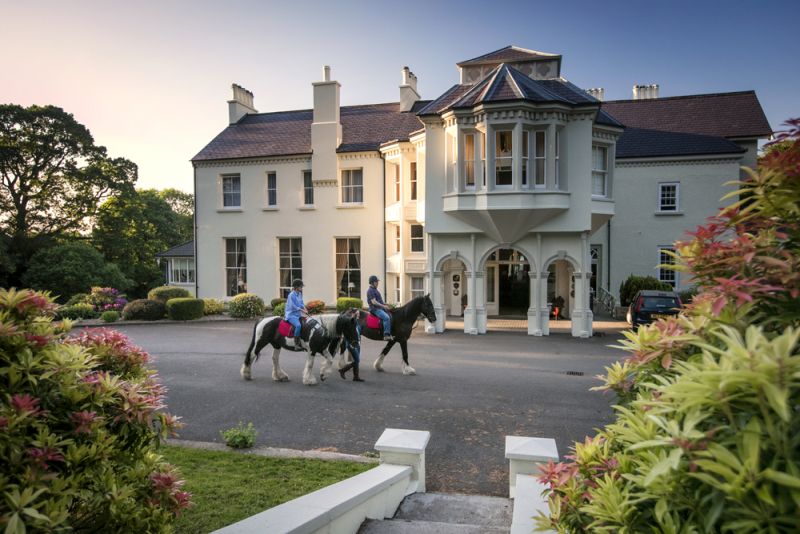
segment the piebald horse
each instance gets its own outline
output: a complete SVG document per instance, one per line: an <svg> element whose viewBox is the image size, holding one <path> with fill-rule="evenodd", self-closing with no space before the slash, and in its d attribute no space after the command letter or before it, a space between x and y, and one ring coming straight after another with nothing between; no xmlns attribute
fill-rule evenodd
<svg viewBox="0 0 800 534"><path fill-rule="evenodd" d="M421 314L431 323L436 323L436 316L433 305L429 295L416 297L404 305L396 308L389 312L392 318L391 325L391 333L394 339L388 342L372 366L379 372L383 372L383 362L386 356L395 344L399 344L402 352L402 371L404 375L415 375L417 371L409 365L408 356L407 342L412 333L414 326ZM364 311L359 311L359 322L362 335L372 340L383 341L383 333L382 328L371 328L367 326L367 319L368 313Z"/></svg>
<svg viewBox="0 0 800 534"><path fill-rule="evenodd" d="M357 329L357 314L353 309L340 314L326 314L308 317L302 325L301 332L301 344L308 352L303 373L303 385L314 385L318 383L313 374L314 356L319 353L326 358L320 370L320 380L324 381L333 371L333 359L343 340L357 346L360 340ZM297 350L286 343L286 339L278 330L282 317L269 317L261 320L254 326L252 339L240 372L244 379L252 380L251 366L259 357L261 350L268 344L273 347L272 363L273 361L272 380L282 382L289 381L289 377L280 366L279 360L281 349Z"/></svg>

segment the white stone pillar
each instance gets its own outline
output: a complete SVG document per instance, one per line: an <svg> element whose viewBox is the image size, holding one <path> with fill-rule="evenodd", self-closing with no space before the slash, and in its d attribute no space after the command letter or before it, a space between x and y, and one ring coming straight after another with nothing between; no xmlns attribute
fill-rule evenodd
<svg viewBox="0 0 800 534"><path fill-rule="evenodd" d="M541 316L539 312L540 304L538 273L534 271L529 271L530 286L529 295L529 307L527 312L528 322L528 335L538 336L542 336Z"/></svg>
<svg viewBox="0 0 800 534"><path fill-rule="evenodd" d="M550 438L538 438L514 436L505 436L505 458L509 460L509 498L515 498L516 480L518 474L540 474L539 466L550 461L558 462L559 458L555 440Z"/></svg>
<svg viewBox="0 0 800 534"><path fill-rule="evenodd" d="M430 438L430 432L426 431L386 428L376 443L374 447L380 454L380 463L411 466L413 471L410 483L406 491L406 495L418 492L424 493L426 489L425 460L425 450Z"/></svg>
<svg viewBox="0 0 800 534"><path fill-rule="evenodd" d="M466 271L465 274L467 278L468 290L468 303L466 308L464 311L464 333L468 334L477 335L478 333L477 320L475 304L476 299L475 290L475 272L471 271Z"/></svg>
<svg viewBox="0 0 800 534"><path fill-rule="evenodd" d="M591 272L575 272L573 274L575 297L574 308L571 312L571 327L573 337L588 338L592 336L592 328L593 314L588 305L589 300L588 294Z"/></svg>
<svg viewBox="0 0 800 534"><path fill-rule="evenodd" d="M432 283L431 296L434 306L434 311L436 315L436 322L431 333L441 333L445 331L446 311L444 300L443 287L443 271L433 271L432 278Z"/></svg>
<svg viewBox="0 0 800 534"><path fill-rule="evenodd" d="M555 160L556 154L556 125L552 123L548 125L546 133L546 189L551 190L555 190L555 180L556 164Z"/></svg>
<svg viewBox="0 0 800 534"><path fill-rule="evenodd" d="M487 330L487 312L485 304L486 293L485 288L485 271L476 271L474 283L475 291L475 303L476 325L478 334L486 334Z"/></svg>
<svg viewBox="0 0 800 534"><path fill-rule="evenodd" d="M537 281L539 289L539 303L538 312L540 319L540 324L543 337L544 336L549 336L550 305L547 302L547 283L549 272L547 271L539 272L539 276Z"/></svg>

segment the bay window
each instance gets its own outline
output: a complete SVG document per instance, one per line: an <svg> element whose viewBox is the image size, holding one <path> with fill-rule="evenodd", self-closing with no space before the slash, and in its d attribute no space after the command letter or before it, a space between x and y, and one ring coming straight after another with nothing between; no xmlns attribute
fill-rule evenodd
<svg viewBox="0 0 800 534"><path fill-rule="evenodd" d="M535 187L545 187L546 183L545 179L546 175L546 154L545 131L534 131L534 158L535 174L534 183Z"/></svg>
<svg viewBox="0 0 800 534"><path fill-rule="evenodd" d="M512 181L513 141L512 143L513 136L511 130L500 130L495 132L495 185L499 187L508 187L512 185Z"/></svg>
<svg viewBox="0 0 800 534"><path fill-rule="evenodd" d="M464 171L464 184L467 189L475 189L475 171L474 167L475 159L475 134L466 134L464 137L464 159L462 163Z"/></svg>
<svg viewBox="0 0 800 534"><path fill-rule="evenodd" d="M521 182L523 187L528 187L529 165L529 131L523 131L523 141L522 146L523 150L522 157L522 177Z"/></svg>
<svg viewBox="0 0 800 534"><path fill-rule="evenodd" d="M608 197L608 169L607 148L603 146L593 145L592 150L592 196L599 197Z"/></svg>

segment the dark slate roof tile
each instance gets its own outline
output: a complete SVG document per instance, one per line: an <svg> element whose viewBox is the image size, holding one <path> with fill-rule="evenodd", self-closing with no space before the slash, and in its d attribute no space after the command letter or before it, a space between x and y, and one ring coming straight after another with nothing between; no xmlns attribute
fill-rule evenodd
<svg viewBox="0 0 800 534"><path fill-rule="evenodd" d="M755 137L765 137L771 135L772 130L754 91L696 95L638 100L606 101L602 103L602 108L617 120L628 127L732 138Z"/></svg>
<svg viewBox="0 0 800 534"><path fill-rule="evenodd" d="M457 66L463 66L485 64L489 63L510 62L541 59L559 59L561 56L557 54L553 54L531 50L509 45L505 47L489 53L464 61L457 63Z"/></svg>
<svg viewBox="0 0 800 534"><path fill-rule="evenodd" d="M701 155L726 154L737 154L746 151L738 145L722 137L702 135L678 132L670 132L630 127L625 129L616 144L616 159L656 157Z"/></svg>
<svg viewBox="0 0 800 534"><path fill-rule="evenodd" d="M195 241L191 240L186 242L179 245L173 247L165 251L155 254L156 257L179 257L194 256L194 242Z"/></svg>

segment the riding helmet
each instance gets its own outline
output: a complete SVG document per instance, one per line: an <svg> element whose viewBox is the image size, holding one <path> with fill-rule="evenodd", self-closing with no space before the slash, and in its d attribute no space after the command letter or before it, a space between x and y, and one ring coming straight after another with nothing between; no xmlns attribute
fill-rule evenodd
<svg viewBox="0 0 800 534"><path fill-rule="evenodd" d="M379 278L375 275L371 275L369 278L369 283L371 284L379 281Z"/></svg>
<svg viewBox="0 0 800 534"><path fill-rule="evenodd" d="M292 287L293 289L297 288L301 288L304 287L304 284L302 280L300 279L294 279L292 283Z"/></svg>

